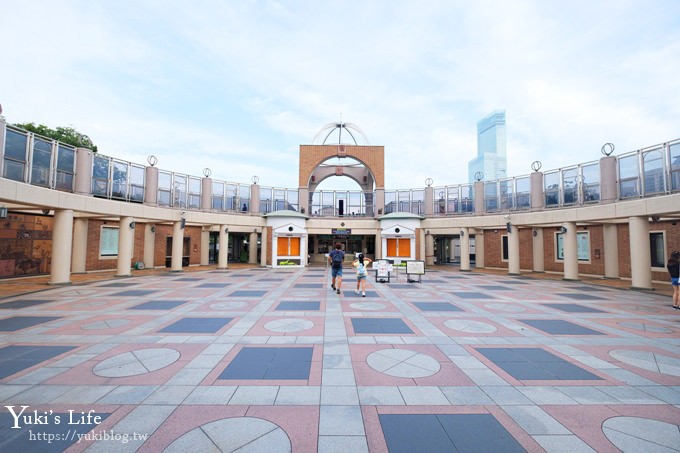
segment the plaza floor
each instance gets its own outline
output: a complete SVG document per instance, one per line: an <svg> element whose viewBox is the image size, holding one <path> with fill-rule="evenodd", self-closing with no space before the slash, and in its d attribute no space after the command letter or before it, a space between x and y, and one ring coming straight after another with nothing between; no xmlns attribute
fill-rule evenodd
<svg viewBox="0 0 680 453"><path fill-rule="evenodd" d="M231 266L229 270L201 269L179 273L156 271L118 280L104 274L74 277L78 285L46 288L42 279L0 284L0 451L111 452L140 451L368 452L505 451L555 452L680 451L680 311L672 309L668 292L639 292L608 285L492 273L466 272L443 266L427 272L420 283L409 283L403 274L384 284L369 278L365 297L355 293L356 277L347 268L340 295L331 289L327 268L269 269Z"/></svg>

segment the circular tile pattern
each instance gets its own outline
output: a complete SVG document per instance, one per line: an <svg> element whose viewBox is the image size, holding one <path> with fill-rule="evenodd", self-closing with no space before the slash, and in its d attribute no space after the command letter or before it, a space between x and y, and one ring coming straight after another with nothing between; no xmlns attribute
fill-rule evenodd
<svg viewBox="0 0 680 453"><path fill-rule="evenodd" d="M602 426L602 431L610 442L623 451L644 451L648 452L655 451L677 451L680 444L680 427L673 424L647 418L619 416L610 418L605 421Z"/></svg>
<svg viewBox="0 0 680 453"><path fill-rule="evenodd" d="M149 373L163 368L170 365L178 360L181 355L177 350L169 348L151 348L149 349L140 349L116 355L105 360L96 365L93 370L94 374L103 377L121 377L134 376Z"/></svg>
<svg viewBox="0 0 680 453"><path fill-rule="evenodd" d="M289 318L284 318L271 321L265 324L265 328L271 331L281 333L298 332L310 329L310 328L314 327L314 323L311 321L303 319Z"/></svg>
<svg viewBox="0 0 680 453"><path fill-rule="evenodd" d="M659 326L651 325L643 323L633 322L620 322L617 324L623 327L632 329L637 330L642 332L659 333L671 333L674 331L671 329Z"/></svg>
<svg viewBox="0 0 680 453"><path fill-rule="evenodd" d="M129 324L131 321L127 319L118 318L112 319L98 321L87 324L81 326L81 329L88 330L104 330L123 326Z"/></svg>
<svg viewBox="0 0 680 453"><path fill-rule="evenodd" d="M496 327L490 324L484 322L471 320L466 320L452 319L444 322L444 325L448 328L458 331L468 333L492 333L497 331Z"/></svg>
<svg viewBox="0 0 680 453"><path fill-rule="evenodd" d="M485 305L485 307L492 311L505 312L522 312L526 311L526 308L517 305L498 303L490 303Z"/></svg>
<svg viewBox="0 0 680 453"><path fill-rule="evenodd" d="M440 363L432 357L426 354L406 349L384 349L372 353L368 355L366 360L368 365L375 370L391 376L406 378L418 378L430 376L436 373L440 370Z"/></svg>
<svg viewBox="0 0 680 453"><path fill-rule="evenodd" d="M239 308L247 307L249 303L243 302L236 301L232 302L218 302L210 305L210 308L216 310L229 310Z"/></svg>
<svg viewBox="0 0 680 453"><path fill-rule="evenodd" d="M658 373L674 376L680 376L680 359L660 354L647 351L631 350L613 350L608 353L612 358L636 367L651 371Z"/></svg>
<svg viewBox="0 0 680 453"><path fill-rule="evenodd" d="M246 451L265 451L273 453L290 452L292 448L290 440L284 430L276 424L262 419L251 417L237 417L218 420L205 424L188 432L177 439L163 451L169 453L183 453L189 451L219 451L223 452Z"/></svg>
<svg viewBox="0 0 680 453"><path fill-rule="evenodd" d="M386 306L385 304L374 302L357 302L359 303L354 303L350 304L350 307L355 309L358 310L381 310L385 308Z"/></svg>

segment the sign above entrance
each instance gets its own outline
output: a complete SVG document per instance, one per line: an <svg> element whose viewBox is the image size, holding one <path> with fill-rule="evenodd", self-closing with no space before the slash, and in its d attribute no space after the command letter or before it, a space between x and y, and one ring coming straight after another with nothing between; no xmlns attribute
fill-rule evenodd
<svg viewBox="0 0 680 453"><path fill-rule="evenodd" d="M351 228L335 228L331 230L331 234L341 236L347 236L351 235Z"/></svg>

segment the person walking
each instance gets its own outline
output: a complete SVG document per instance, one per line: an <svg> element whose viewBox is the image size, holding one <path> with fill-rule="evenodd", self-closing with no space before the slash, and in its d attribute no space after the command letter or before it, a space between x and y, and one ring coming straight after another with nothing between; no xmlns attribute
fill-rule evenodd
<svg viewBox="0 0 680 453"><path fill-rule="evenodd" d="M340 243L335 243L335 249L330 252L328 256L328 261L331 266L332 277L331 288L337 292L337 294L340 294L342 281L343 269L342 267L345 256L345 252L341 250L342 247Z"/></svg>
<svg viewBox="0 0 680 453"><path fill-rule="evenodd" d="M359 253L353 263L353 266L356 267L357 275L357 285L355 293L358 295L361 289L362 293L362 297L366 297L366 291L365 293L367 275L368 275L367 271L366 266L372 262L372 260L363 256L363 254Z"/></svg>
<svg viewBox="0 0 680 453"><path fill-rule="evenodd" d="M670 275L671 279L671 283L673 291L673 308L680 309L680 251L673 251L670 256L669 260L667 262L667 269Z"/></svg>

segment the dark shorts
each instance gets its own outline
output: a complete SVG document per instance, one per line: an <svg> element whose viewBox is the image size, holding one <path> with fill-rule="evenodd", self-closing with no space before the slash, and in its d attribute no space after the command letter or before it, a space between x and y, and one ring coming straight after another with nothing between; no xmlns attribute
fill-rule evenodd
<svg viewBox="0 0 680 453"><path fill-rule="evenodd" d="M680 279L678 278L671 278L671 282L672 286L680 286Z"/></svg>
<svg viewBox="0 0 680 453"><path fill-rule="evenodd" d="M332 273L332 277L334 278L340 276L338 277L342 277L343 273L343 268L341 267L337 268L333 267L331 267Z"/></svg>

